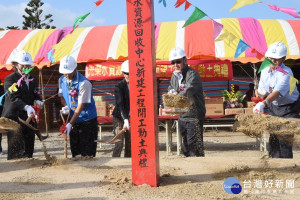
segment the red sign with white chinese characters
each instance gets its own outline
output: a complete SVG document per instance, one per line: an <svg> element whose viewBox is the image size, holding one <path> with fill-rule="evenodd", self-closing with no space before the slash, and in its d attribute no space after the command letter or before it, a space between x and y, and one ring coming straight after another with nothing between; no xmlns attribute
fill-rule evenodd
<svg viewBox="0 0 300 200"><path fill-rule="evenodd" d="M199 73L203 82L216 81L225 81L233 79L233 75L232 64L230 61L212 60L188 60L188 65ZM102 63L87 63L85 71L85 76L90 80L102 80L119 79L123 78L121 71L121 62L104 62ZM171 78L173 70L171 65L169 61L156 61L156 77L159 78L167 78L167 79Z"/></svg>

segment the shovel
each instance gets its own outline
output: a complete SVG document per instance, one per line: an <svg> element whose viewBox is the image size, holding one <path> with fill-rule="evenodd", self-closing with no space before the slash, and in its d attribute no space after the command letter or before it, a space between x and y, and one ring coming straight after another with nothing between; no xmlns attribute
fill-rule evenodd
<svg viewBox="0 0 300 200"><path fill-rule="evenodd" d="M30 124L29 123L31 120L33 116L33 114L30 114L27 119L26 121L25 121L19 117L19 119L18 117L19 121L28 127L33 130L38 131L38 129L37 129Z"/></svg>
<svg viewBox="0 0 300 200"><path fill-rule="evenodd" d="M64 158L67 158L67 133L64 133ZM69 116L70 116L70 112L69 112L66 120L65 121L64 117L62 113L62 110L60 110L60 115L62 119L63 123L68 122Z"/></svg>
<svg viewBox="0 0 300 200"><path fill-rule="evenodd" d="M104 143L109 144L113 144L121 141L120 139L116 139L123 134L126 130L126 127L124 128L115 136L110 140L103 140L105 139L98 140L94 140L94 142Z"/></svg>

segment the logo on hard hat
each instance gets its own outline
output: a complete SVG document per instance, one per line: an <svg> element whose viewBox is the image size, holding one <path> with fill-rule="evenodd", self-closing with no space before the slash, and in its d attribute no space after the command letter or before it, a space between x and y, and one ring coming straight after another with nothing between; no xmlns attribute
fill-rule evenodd
<svg viewBox="0 0 300 200"><path fill-rule="evenodd" d="M25 61L29 61L29 59L27 56L25 57L24 58Z"/></svg>
<svg viewBox="0 0 300 200"><path fill-rule="evenodd" d="M64 69L68 69L68 65L66 63L64 66Z"/></svg>
<svg viewBox="0 0 300 200"><path fill-rule="evenodd" d="M173 55L175 58L177 56L177 52L174 52Z"/></svg>
<svg viewBox="0 0 300 200"><path fill-rule="evenodd" d="M276 54L274 53L276 53L276 49L272 49L272 53Z"/></svg>

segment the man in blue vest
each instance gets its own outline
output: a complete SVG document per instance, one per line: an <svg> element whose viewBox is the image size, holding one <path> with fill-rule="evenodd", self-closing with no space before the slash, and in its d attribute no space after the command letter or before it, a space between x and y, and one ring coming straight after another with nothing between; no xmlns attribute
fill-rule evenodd
<svg viewBox="0 0 300 200"><path fill-rule="evenodd" d="M72 157L84 156L91 156L95 157L96 153L97 143L93 141L97 139L98 135L98 131L97 116L95 104L93 97L92 89L92 85L88 79L86 78L76 70L77 65L76 61L73 57L68 55L61 59L60 63L59 72L64 75L60 77L59 82L59 89L58 96L60 97L62 105L65 106L62 109L63 114L70 114L70 121L67 123L65 131L70 138L70 144L72 155Z"/></svg>

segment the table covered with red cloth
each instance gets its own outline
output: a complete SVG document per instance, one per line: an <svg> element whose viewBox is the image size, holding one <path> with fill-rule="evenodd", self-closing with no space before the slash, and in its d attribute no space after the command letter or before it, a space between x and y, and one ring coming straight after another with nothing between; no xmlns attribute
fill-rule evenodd
<svg viewBox="0 0 300 200"><path fill-rule="evenodd" d="M97 120L99 124L112 124L113 122L113 117L111 116L97 116ZM229 118L233 119L235 115L236 114L232 114L228 115L215 115L205 116L205 120L212 120L216 119L225 118L223 119ZM161 122L168 120L176 120L180 117L177 115L173 115L175 116L158 116L158 121L162 121Z"/></svg>

